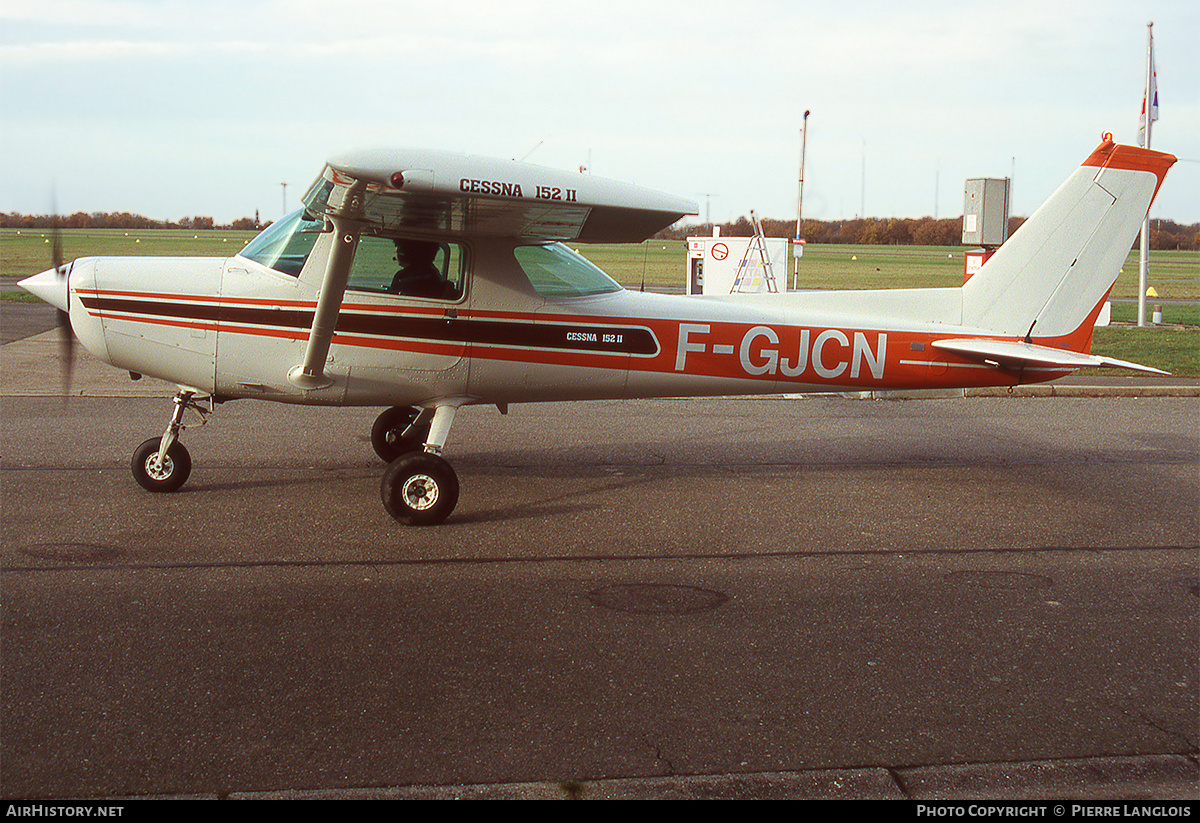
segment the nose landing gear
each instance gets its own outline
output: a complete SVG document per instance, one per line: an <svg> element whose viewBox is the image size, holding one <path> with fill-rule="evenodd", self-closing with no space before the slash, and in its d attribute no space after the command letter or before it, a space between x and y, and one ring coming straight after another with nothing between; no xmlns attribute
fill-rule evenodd
<svg viewBox="0 0 1200 823"><path fill-rule="evenodd" d="M145 441L134 451L131 463L131 469L136 482L144 489L151 492L173 492L180 488L190 476L191 466L190 454L184 446L177 441L170 445L165 454L160 454L162 438L152 438Z"/></svg>
<svg viewBox="0 0 1200 823"><path fill-rule="evenodd" d="M202 426L211 410L202 407L193 400L195 392L182 390L174 397L175 409L167 428L162 436L144 441L134 452L131 461L131 471L136 482L145 490L157 493L173 492L182 487L189 477L192 466L190 455L178 438L180 434L186 427L183 423L183 416L188 408L200 414Z"/></svg>

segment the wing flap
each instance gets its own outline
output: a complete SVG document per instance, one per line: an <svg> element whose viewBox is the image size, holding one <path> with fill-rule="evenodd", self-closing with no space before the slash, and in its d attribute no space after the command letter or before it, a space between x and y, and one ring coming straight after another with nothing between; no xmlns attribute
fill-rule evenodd
<svg viewBox="0 0 1200 823"><path fill-rule="evenodd" d="M1158 369L1114 358L1076 352L1019 341L983 339L951 339L932 342L932 346L937 349L954 353L972 360L1001 368L1012 369L1026 367L1074 369L1104 367L1120 368L1165 375L1170 373Z"/></svg>

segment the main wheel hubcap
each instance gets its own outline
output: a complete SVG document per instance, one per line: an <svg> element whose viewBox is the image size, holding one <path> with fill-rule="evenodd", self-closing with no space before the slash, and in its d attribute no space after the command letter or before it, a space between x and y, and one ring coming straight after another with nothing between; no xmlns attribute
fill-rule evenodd
<svg viewBox="0 0 1200 823"><path fill-rule="evenodd" d="M408 478L404 484L402 493L405 504L410 508L419 511L428 509L436 504L439 495L437 482L431 476L424 474L419 474Z"/></svg>

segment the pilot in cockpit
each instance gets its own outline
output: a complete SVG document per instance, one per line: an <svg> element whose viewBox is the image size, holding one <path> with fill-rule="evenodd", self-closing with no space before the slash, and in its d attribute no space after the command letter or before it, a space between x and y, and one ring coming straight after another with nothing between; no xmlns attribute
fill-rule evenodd
<svg viewBox="0 0 1200 823"><path fill-rule="evenodd" d="M400 267L393 279L390 290L401 295L422 297L441 298L446 296L447 285L442 279L440 273L433 263L439 248L436 243L416 240L398 239L395 243L397 260Z"/></svg>

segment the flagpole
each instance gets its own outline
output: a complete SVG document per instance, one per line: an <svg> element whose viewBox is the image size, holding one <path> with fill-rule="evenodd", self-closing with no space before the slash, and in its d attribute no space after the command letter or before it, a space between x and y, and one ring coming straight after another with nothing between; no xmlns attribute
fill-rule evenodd
<svg viewBox="0 0 1200 823"><path fill-rule="evenodd" d="M1153 22L1149 22L1147 26L1148 30L1146 73L1143 108L1144 134L1143 146L1149 150L1151 143L1151 126L1153 119L1153 77L1154 71L1152 30ZM1141 229L1139 272L1138 326L1142 327L1146 325L1146 295L1148 287L1149 223L1149 215L1148 210Z"/></svg>

